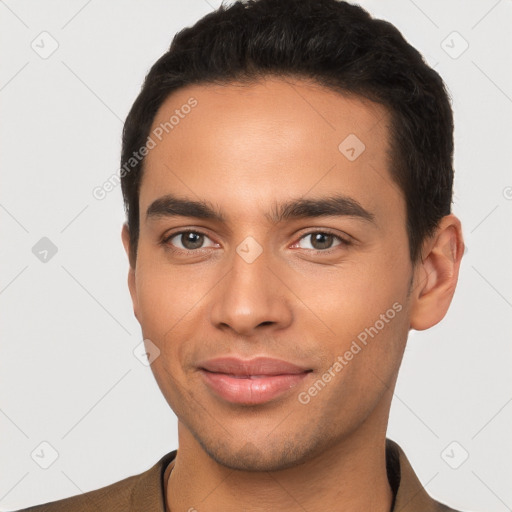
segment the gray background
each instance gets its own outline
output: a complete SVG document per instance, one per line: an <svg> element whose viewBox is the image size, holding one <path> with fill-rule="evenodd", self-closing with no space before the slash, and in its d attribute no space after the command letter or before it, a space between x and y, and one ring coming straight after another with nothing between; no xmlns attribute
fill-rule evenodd
<svg viewBox="0 0 512 512"><path fill-rule="evenodd" d="M140 328L133 315L126 280L128 265L120 239L123 216L120 186L98 201L91 191L117 172L122 123L151 64L166 50L175 32L218 6L220 2L199 0L134 2L93 0L30 2L0 0L0 43L2 64L0 73L2 186L0 200L1 234L0 306L1 310L0 405L0 510L15 509L88 491L146 470L165 453L177 447L176 420L159 391L151 373L132 353L141 340ZM445 80L453 97L456 128L456 178L454 211L463 222L467 251L462 264L459 285L449 314L436 328L410 336L391 412L388 436L400 443L430 494L454 507L474 511L506 511L512 508L512 388L510 380L511 346L511 210L512 60L512 2L508 0L462 1L362 1L371 14L393 22ZM45 236L58 250L52 251Z"/></svg>

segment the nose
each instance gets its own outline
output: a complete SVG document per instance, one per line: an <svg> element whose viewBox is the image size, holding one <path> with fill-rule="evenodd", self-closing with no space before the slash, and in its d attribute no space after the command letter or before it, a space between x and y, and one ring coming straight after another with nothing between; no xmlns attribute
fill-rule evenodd
<svg viewBox="0 0 512 512"><path fill-rule="evenodd" d="M216 328L224 331L231 330L239 335L250 336L288 327L291 323L293 318L292 310L290 306L290 293L283 281L271 267L271 258L267 257L265 251L252 262L243 258L237 253L233 255L230 269L215 289L212 298L211 321Z"/></svg>

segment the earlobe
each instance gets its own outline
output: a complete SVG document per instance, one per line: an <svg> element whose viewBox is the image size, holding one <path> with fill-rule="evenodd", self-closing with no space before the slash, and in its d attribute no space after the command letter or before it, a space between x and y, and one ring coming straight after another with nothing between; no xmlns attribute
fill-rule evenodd
<svg viewBox="0 0 512 512"><path fill-rule="evenodd" d="M414 283L412 293L410 328L417 330L425 330L435 325L442 320L446 313L452 300L457 284L460 265L464 247L461 225L459 219L451 214L442 218L434 235L425 242L423 249L422 260L416 266Z"/></svg>

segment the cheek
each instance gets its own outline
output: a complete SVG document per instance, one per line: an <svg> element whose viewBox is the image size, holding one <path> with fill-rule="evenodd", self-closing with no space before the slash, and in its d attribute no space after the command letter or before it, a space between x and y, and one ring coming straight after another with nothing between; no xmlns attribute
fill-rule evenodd
<svg viewBox="0 0 512 512"><path fill-rule="evenodd" d="M348 277L352 298L357 309L368 316L368 320L385 313L397 300L402 304L407 295L410 280L412 273L412 267L410 262L407 248L399 248L393 247L392 236L385 238L380 245L366 257L359 267L355 267Z"/></svg>
<svg viewBox="0 0 512 512"><path fill-rule="evenodd" d="M376 258L374 262L369 258L357 258L327 272L323 270L316 271L314 275L301 274L299 280L293 284L301 290L300 296L307 305L324 320L341 339L346 339L373 325L381 316L391 309L388 317L396 313L391 307L397 302L404 306L410 277L407 271L407 265L395 265L392 259Z"/></svg>
<svg viewBox="0 0 512 512"><path fill-rule="evenodd" d="M317 404L319 415L323 409L331 411L332 420L341 422L362 417L377 405L385 392L393 386L393 380L399 368L407 338L408 326L406 295L395 290L377 294L375 288L368 287L368 296L355 294L352 300L346 302L346 307L339 309L337 313L333 310L330 318L332 327L337 337L332 337L329 346L321 348L328 351L327 363L318 378L331 381L322 392ZM361 292L366 290L362 287L357 291Z"/></svg>
<svg viewBox="0 0 512 512"><path fill-rule="evenodd" d="M137 280L138 318L144 337L150 340L157 345L161 352L169 349L163 341L179 324L179 320L185 313L184 308L187 300L186 296L182 298L183 293L164 272L160 272L156 267L150 269L146 268L138 273Z"/></svg>
<svg viewBox="0 0 512 512"><path fill-rule="evenodd" d="M198 302L202 289L200 279L191 278L191 273L175 266L168 265L157 255L147 256L142 253L140 258L141 264L137 269L136 278L136 286L138 303L140 315L140 321L143 327L150 327L154 329L169 329L192 308L194 303Z"/></svg>
<svg viewBox="0 0 512 512"><path fill-rule="evenodd" d="M159 349L162 357L155 369L164 364L170 372L170 366L176 367L193 345L191 341L201 335L206 328L205 321L209 298L208 293L212 286L206 272L196 271L175 266L154 263L150 265L141 266L137 276L138 319L141 326L144 338L150 339Z"/></svg>
<svg viewBox="0 0 512 512"><path fill-rule="evenodd" d="M359 352L353 358L353 371L359 375L356 379L365 390L366 394L381 387L385 382L388 386L393 375L398 369L406 342L409 324L408 315L408 300L407 295L410 277L408 257L400 254L386 258L384 250L371 264L365 265L364 272L356 273L356 278L350 281L351 293L351 300L347 301L347 317L350 321L351 332L349 336L350 342L349 350Z"/></svg>
<svg viewBox="0 0 512 512"><path fill-rule="evenodd" d="M141 265L137 278L137 293L139 309L139 321L144 339L148 339L158 347L159 352L158 357L151 363L151 370L162 393L174 411L180 403L189 401L184 394L184 376L182 372L183 352L189 344L181 342L192 339L193 333L190 328L189 320L193 314L197 314L197 309L201 303L198 299L199 291L187 285L183 273L165 266L152 264L150 267Z"/></svg>
<svg viewBox="0 0 512 512"><path fill-rule="evenodd" d="M338 389L330 398L336 402L336 394L346 393L356 399L346 398L347 403L357 408L357 402L364 403L367 399L371 402L382 390L383 382L390 386L392 376L397 370L401 360L409 328L407 295L410 276L407 261L395 261L400 258L384 258L380 256L372 261L353 261L351 265L330 274L329 279L323 279L322 293L314 292L314 288L308 288L309 297L304 297L304 302L311 306L331 329L331 335L317 348L323 352L323 360L327 362L326 370L341 357L342 370L333 387Z"/></svg>

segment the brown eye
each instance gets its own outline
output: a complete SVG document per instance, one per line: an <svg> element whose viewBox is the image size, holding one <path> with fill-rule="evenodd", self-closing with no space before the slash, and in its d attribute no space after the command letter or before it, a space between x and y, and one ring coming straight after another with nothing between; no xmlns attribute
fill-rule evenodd
<svg viewBox="0 0 512 512"><path fill-rule="evenodd" d="M204 235L197 233L191 232L183 233L180 240L184 247L189 250L200 248L204 241Z"/></svg>
<svg viewBox="0 0 512 512"><path fill-rule="evenodd" d="M321 251L326 251L339 245L349 245L349 243L337 235L328 232L320 231L311 232L303 236L298 243L299 248Z"/></svg>
<svg viewBox="0 0 512 512"><path fill-rule="evenodd" d="M324 233L316 233L311 235L311 243L314 248L318 250L327 249L331 247L334 239L333 235L328 234Z"/></svg>
<svg viewBox="0 0 512 512"><path fill-rule="evenodd" d="M205 234L195 231L181 231L170 236L165 240L165 244L170 245L179 250L192 251L204 248L205 240L211 243L205 247L211 247L215 245Z"/></svg>

